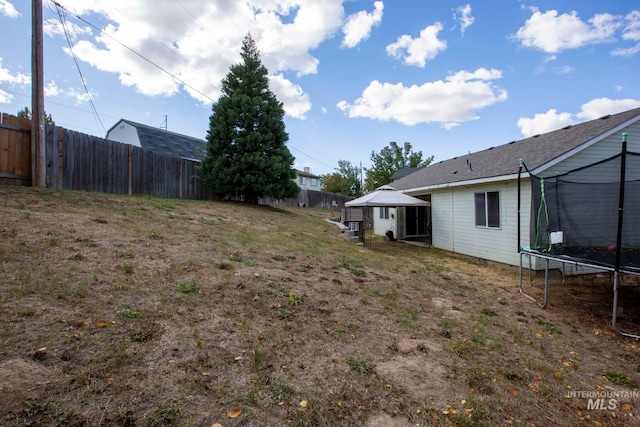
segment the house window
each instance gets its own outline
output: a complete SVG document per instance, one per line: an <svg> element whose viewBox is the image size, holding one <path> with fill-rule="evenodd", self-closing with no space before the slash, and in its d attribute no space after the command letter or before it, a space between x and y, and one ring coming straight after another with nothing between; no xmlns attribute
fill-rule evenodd
<svg viewBox="0 0 640 427"><path fill-rule="evenodd" d="M302 176L300 176L299 179L299 184L302 185L306 185L306 177Z"/></svg>
<svg viewBox="0 0 640 427"><path fill-rule="evenodd" d="M500 228L500 211L499 192L494 191L492 192L480 192L474 194L475 210L475 225L479 227Z"/></svg>
<svg viewBox="0 0 640 427"><path fill-rule="evenodd" d="M311 178L311 186L313 187L317 187L318 185L318 179L316 178Z"/></svg>
<svg viewBox="0 0 640 427"><path fill-rule="evenodd" d="M354 231L359 231L359 222L349 222L349 230Z"/></svg>
<svg viewBox="0 0 640 427"><path fill-rule="evenodd" d="M389 207L380 207L380 219L389 219Z"/></svg>

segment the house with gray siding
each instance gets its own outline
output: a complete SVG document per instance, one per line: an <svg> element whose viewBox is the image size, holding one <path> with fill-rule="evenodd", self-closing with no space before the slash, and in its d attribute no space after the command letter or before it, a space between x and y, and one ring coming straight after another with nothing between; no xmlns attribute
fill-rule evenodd
<svg viewBox="0 0 640 427"><path fill-rule="evenodd" d="M569 126L550 132L511 142L429 165L393 182L391 186L405 193L431 202L428 214L430 239L433 247L491 261L518 266L520 261L518 248L529 246L529 230L531 203L531 186L526 171L522 174L521 187L521 211L520 239L518 243L518 176L521 158L534 175L547 177L575 169L607 158L621 151L621 133L628 133L628 151L640 152L640 108ZM401 215L395 213L396 222L384 226L398 228L396 235L403 235L402 225L396 221ZM383 221L392 222L391 216Z"/></svg>

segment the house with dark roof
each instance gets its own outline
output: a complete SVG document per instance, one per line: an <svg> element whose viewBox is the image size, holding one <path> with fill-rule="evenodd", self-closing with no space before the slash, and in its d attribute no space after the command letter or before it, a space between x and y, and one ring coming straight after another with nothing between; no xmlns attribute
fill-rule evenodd
<svg viewBox="0 0 640 427"><path fill-rule="evenodd" d="M193 160L200 160L206 149L206 141L204 140L168 131L160 128L153 127L127 120L122 119L107 131L106 139L124 143L150 150L162 152Z"/></svg>
<svg viewBox="0 0 640 427"><path fill-rule="evenodd" d="M518 175L522 159L533 175L548 177L563 173L607 158L621 151L621 133L628 133L628 151L640 152L640 108L577 124L553 131L431 164L391 183L395 189L431 202L425 213L432 247L511 265L520 265L519 248L528 246L531 199L531 185L529 179L521 180L521 235L518 243ZM404 238L409 222L403 212L396 212L394 226L397 237Z"/></svg>

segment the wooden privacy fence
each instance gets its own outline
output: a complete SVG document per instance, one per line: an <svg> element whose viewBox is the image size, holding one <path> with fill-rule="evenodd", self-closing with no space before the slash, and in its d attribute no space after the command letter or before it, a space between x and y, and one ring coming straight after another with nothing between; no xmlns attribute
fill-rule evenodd
<svg viewBox="0 0 640 427"><path fill-rule="evenodd" d="M55 189L123 194L143 194L168 198L211 199L212 195L201 180L199 168L200 162L76 132L52 125L47 125L45 135L46 187ZM31 120L0 113L0 185L31 185ZM336 194L302 189L298 198L281 200L269 199L260 199L261 204L276 206L301 206L326 208L331 209L335 201L337 208L343 207L345 202L354 198Z"/></svg>
<svg viewBox="0 0 640 427"><path fill-rule="evenodd" d="M117 142L68 130L58 126L46 125L45 142L46 187L54 189L112 193L119 194L144 194L162 197L175 198L202 199L211 197L200 179L199 162L178 157L165 153L148 150ZM22 119L3 113L0 117L0 185L31 185L31 120Z"/></svg>
<svg viewBox="0 0 640 427"><path fill-rule="evenodd" d="M0 185L31 185L31 121L28 119L20 118L2 113L0 116Z"/></svg>

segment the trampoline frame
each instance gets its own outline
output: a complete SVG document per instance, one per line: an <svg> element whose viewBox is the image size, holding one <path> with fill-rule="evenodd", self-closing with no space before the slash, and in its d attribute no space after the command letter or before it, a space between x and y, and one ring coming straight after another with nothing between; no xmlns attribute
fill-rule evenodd
<svg viewBox="0 0 640 427"><path fill-rule="evenodd" d="M613 301L611 327L615 331L623 336L640 340L640 335L634 334L620 330L617 324L620 273L624 273L640 276L640 269L629 269L622 266L620 262L621 250L621 239L624 202L627 144L627 133L622 133L622 148L621 153L618 210L616 246L616 257L614 266L603 265L577 258L568 256L553 255L552 253L540 252L528 247L520 247L521 235L520 237L521 225L520 211L521 205L521 175L523 168L531 175L523 160L520 160L520 168L518 174L518 195L517 216L519 264L519 292L544 309L547 305L549 298L549 261L560 262L562 266L563 284L565 277L564 266L568 264L585 267L596 270L613 272ZM523 256L528 256L529 280L532 284L531 257L545 259L543 297L542 303L524 291L523 278Z"/></svg>
<svg viewBox="0 0 640 427"><path fill-rule="evenodd" d="M519 254L520 258L519 271L519 289L520 293L541 307L546 308L549 298L549 261L561 262L562 266L562 283L565 283L565 277L564 266L568 264L585 267L592 269L609 272L613 272L614 276L613 283L613 297L612 318L611 323L612 329L621 335L636 339L640 339L640 335L638 335L623 331L618 328L617 321L619 285L620 273L635 275L640 276L640 272L635 270L621 269L616 270L615 267L605 266L581 261L567 257L556 256L549 254L542 253L525 248L521 248ZM525 292L523 280L523 263L522 261L524 256L528 257L529 282L532 283L531 257L545 259L545 270L543 289L543 298L542 302L537 299L533 296Z"/></svg>

